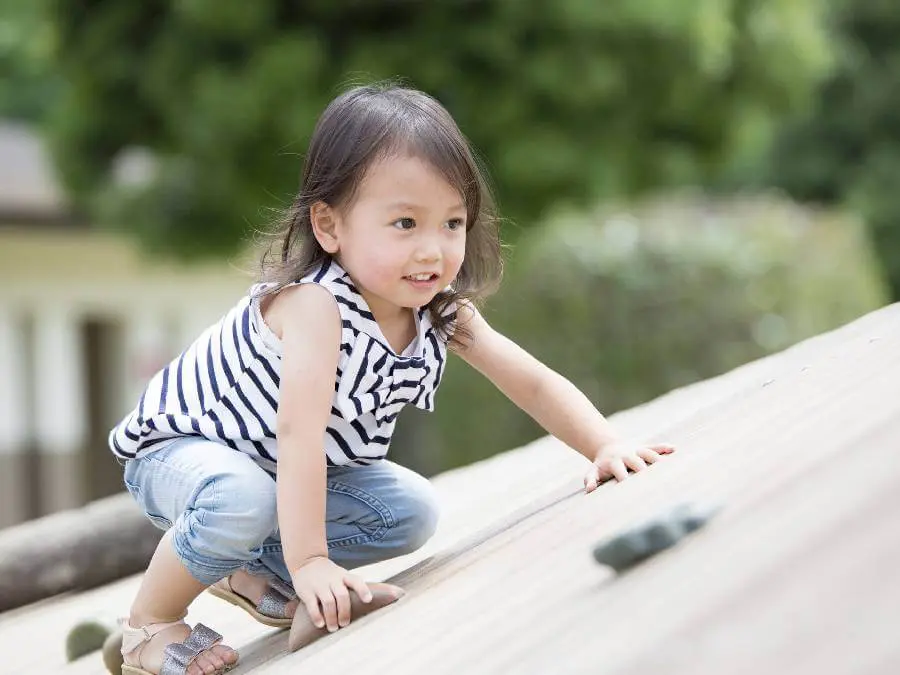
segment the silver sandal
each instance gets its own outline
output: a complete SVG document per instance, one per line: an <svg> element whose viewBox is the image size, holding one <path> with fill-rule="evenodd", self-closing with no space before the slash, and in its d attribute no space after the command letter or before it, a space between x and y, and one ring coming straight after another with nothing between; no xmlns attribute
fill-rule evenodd
<svg viewBox="0 0 900 675"><path fill-rule="evenodd" d="M230 583L230 578L226 577L208 588L209 592L214 596L224 600L244 610L260 623L271 627L284 628L290 627L293 619L287 615L286 607L296 596L291 588L281 582L274 580L269 580L269 587L256 605L249 599L233 590Z"/></svg>
<svg viewBox="0 0 900 675"><path fill-rule="evenodd" d="M185 675L188 667L200 653L208 650L222 641L222 636L215 631L198 622L183 642L170 644L165 647L163 664L158 675ZM163 630L184 623L184 621L150 624L137 628L131 627L127 621L122 622L122 650L123 657L137 651L137 665L130 665L125 662L122 666L122 675L155 675L140 667L140 652L149 640ZM217 675L231 670L236 664L230 664L217 671Z"/></svg>

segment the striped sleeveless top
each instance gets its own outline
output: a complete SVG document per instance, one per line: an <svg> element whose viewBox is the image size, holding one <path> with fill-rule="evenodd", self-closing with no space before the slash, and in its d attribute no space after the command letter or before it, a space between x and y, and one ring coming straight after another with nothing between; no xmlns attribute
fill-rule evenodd
<svg viewBox="0 0 900 675"><path fill-rule="evenodd" d="M260 297L267 284L257 284L221 320L205 331L192 345L151 379L137 406L110 432L109 441L113 454L122 459L141 457L177 437L196 436L216 441L249 455L266 470L274 474L277 458L276 419L280 383L281 343L261 318ZM428 309L416 309L417 339L400 355L390 348L364 299L347 274L335 261L327 260L319 269L295 283L317 283L330 291L338 304L342 325L342 338L330 418L322 442L328 466L369 464L386 457L397 416L407 403L428 411L434 410L434 398L446 362L446 341L432 326Z"/></svg>

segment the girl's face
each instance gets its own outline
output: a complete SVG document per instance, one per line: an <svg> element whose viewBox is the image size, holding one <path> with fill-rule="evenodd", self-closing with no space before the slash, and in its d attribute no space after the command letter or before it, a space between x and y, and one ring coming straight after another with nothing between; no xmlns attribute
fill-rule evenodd
<svg viewBox="0 0 900 675"><path fill-rule="evenodd" d="M385 159L373 165L360 185L353 203L347 208L334 212L334 243L338 251L332 253L352 278L374 313L387 318L399 309L423 307L455 279L463 262L465 252L467 211L460 194L430 165L414 157L399 156Z"/></svg>

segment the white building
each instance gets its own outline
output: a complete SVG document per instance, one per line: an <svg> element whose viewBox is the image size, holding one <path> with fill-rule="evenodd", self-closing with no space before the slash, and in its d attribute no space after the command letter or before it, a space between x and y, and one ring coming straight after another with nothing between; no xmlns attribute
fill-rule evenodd
<svg viewBox="0 0 900 675"><path fill-rule="evenodd" d="M127 239L93 230L71 219L40 140L22 126L0 123L0 527L85 502L121 490L121 468L107 448L106 433L136 402L145 381L236 301L251 281L253 261L240 261L245 270L226 263L189 267L149 260Z"/></svg>

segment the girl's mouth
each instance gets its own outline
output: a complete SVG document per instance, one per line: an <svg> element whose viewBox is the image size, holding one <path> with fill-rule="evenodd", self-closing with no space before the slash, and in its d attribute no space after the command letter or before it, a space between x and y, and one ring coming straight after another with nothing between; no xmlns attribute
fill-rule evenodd
<svg viewBox="0 0 900 675"><path fill-rule="evenodd" d="M439 278L439 275L435 273L419 273L421 274L408 275L403 278L415 287L421 289L431 288Z"/></svg>

